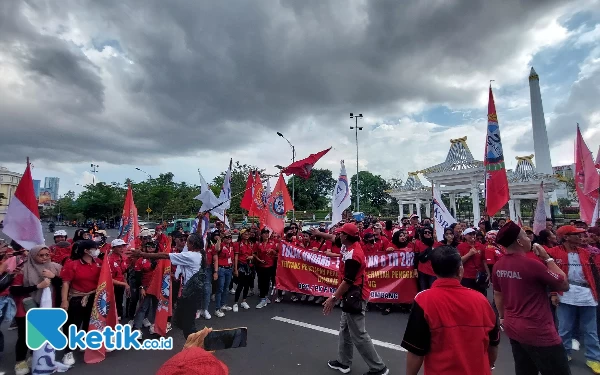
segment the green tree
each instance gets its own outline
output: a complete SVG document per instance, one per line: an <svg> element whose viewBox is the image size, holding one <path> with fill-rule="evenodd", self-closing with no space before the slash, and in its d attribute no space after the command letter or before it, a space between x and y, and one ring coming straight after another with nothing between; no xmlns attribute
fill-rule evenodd
<svg viewBox="0 0 600 375"><path fill-rule="evenodd" d="M381 212L385 205L391 201L391 196L386 192L389 188L388 182L379 175L375 175L367 171L359 171L359 185L360 211L371 214L377 214ZM356 199L356 174L352 176L351 181L352 197L352 206L354 210Z"/></svg>
<svg viewBox="0 0 600 375"><path fill-rule="evenodd" d="M559 208L570 207L572 203L571 199L567 198L558 198L557 201Z"/></svg>
<svg viewBox="0 0 600 375"><path fill-rule="evenodd" d="M78 196L76 203L78 211L89 219L110 219L121 215L123 207L126 189L116 183L108 184L101 182L94 185L87 185L85 190Z"/></svg>
<svg viewBox="0 0 600 375"><path fill-rule="evenodd" d="M293 175L287 182L287 187L291 197L293 191L296 198L294 199L296 211L313 210L319 210L326 209L331 199L332 194L336 181L332 176L331 170L325 169L312 169L309 179L303 179ZM292 188L292 183L295 186Z"/></svg>

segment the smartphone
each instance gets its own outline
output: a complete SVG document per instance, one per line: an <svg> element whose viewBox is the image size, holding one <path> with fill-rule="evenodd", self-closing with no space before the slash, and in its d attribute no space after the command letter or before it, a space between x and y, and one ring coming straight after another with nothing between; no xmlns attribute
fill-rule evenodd
<svg viewBox="0 0 600 375"><path fill-rule="evenodd" d="M247 345L247 327L238 328L223 330L214 330L207 335L204 341L204 350L209 351L220 350L233 348L246 347Z"/></svg>

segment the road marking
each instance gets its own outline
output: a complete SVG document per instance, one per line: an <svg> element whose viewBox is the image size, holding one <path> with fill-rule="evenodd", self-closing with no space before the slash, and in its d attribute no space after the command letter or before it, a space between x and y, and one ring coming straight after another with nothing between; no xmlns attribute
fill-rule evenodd
<svg viewBox="0 0 600 375"><path fill-rule="evenodd" d="M274 320L314 330L338 336L339 331L328 328L315 325L299 321L281 317L276 316L271 319ZM373 344L379 346L398 351L406 352L406 350L399 345L378 340L372 339Z"/></svg>

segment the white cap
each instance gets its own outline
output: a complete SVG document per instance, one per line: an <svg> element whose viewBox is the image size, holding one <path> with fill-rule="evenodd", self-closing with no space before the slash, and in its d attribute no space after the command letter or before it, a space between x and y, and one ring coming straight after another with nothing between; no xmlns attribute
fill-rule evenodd
<svg viewBox="0 0 600 375"><path fill-rule="evenodd" d="M468 234L475 233L476 231L476 230L472 228L468 228L463 231L462 235L466 235Z"/></svg>
<svg viewBox="0 0 600 375"><path fill-rule="evenodd" d="M59 230L54 232L54 237L61 236L67 237L67 232L64 230Z"/></svg>
<svg viewBox="0 0 600 375"><path fill-rule="evenodd" d="M148 229L144 229L140 231L139 236L140 237L150 237L152 236L150 231Z"/></svg>
<svg viewBox="0 0 600 375"><path fill-rule="evenodd" d="M116 239L111 242L111 247L116 247L126 245L128 244L121 239Z"/></svg>

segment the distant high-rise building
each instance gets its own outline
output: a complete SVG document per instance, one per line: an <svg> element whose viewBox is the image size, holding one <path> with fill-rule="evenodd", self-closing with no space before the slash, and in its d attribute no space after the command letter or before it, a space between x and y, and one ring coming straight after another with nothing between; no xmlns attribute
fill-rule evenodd
<svg viewBox="0 0 600 375"><path fill-rule="evenodd" d="M39 198L41 184L41 180L33 180L34 193L36 198Z"/></svg>
<svg viewBox="0 0 600 375"><path fill-rule="evenodd" d="M44 188L47 189L50 193L52 201L53 200L58 200L59 184L60 179L57 177L46 177L45 179Z"/></svg>

